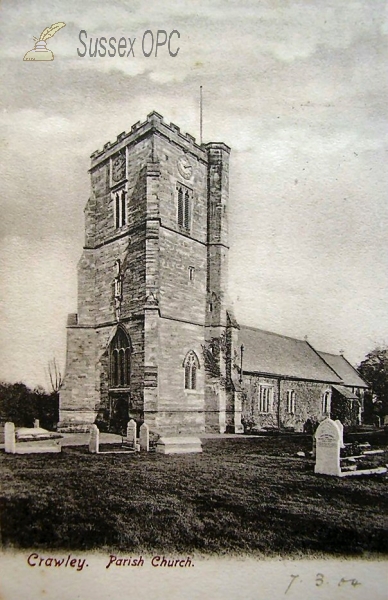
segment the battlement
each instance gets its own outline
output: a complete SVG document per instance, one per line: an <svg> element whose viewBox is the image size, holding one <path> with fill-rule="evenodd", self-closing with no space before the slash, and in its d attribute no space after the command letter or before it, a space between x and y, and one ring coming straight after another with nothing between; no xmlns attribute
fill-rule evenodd
<svg viewBox="0 0 388 600"><path fill-rule="evenodd" d="M193 154L199 159L207 161L207 154L206 150L207 146L198 144L195 137L188 133L182 133L179 127L173 123L167 124L164 120L163 116L155 111L151 111L144 122L139 121L132 125L129 132L122 132L117 136L116 141L104 144L103 149L94 151L91 155L91 170L106 160L126 146L135 143L140 139L150 133L156 131L181 147L185 151ZM224 143L219 145L228 148Z"/></svg>

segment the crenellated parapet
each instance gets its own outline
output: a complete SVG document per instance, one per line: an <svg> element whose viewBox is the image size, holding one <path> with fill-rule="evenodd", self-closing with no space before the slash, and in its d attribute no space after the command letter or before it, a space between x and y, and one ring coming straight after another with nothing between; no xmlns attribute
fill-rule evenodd
<svg viewBox="0 0 388 600"><path fill-rule="evenodd" d="M104 145L102 150L96 150L91 155L91 170L121 151L127 146L135 144L144 137L155 131L162 136L181 147L183 151L187 152L204 161L207 159L206 147L197 143L195 137L187 133L182 133L179 127L173 123L165 123L163 116L154 111L149 114L144 122L139 121L132 126L130 132L123 132L119 134L114 142L108 142ZM226 144L221 144L227 148Z"/></svg>

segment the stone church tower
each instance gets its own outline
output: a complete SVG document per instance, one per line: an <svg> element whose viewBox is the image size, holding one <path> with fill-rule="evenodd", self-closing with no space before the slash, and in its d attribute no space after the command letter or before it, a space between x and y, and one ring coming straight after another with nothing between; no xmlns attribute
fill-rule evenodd
<svg viewBox="0 0 388 600"><path fill-rule="evenodd" d="M242 431L239 395L232 378L232 357L228 351L237 326L227 307L228 259L228 231L229 147L222 143L197 144L192 136L181 133L177 126L165 123L160 115L153 111L144 123L133 125L129 133L123 133L91 156L91 194L85 209L85 245L78 267L78 313L69 315L67 329L67 354L65 378L60 394L60 431L85 430L93 421L111 431L124 431L128 420L133 417L139 424L144 421L154 430L165 435L183 433Z"/></svg>

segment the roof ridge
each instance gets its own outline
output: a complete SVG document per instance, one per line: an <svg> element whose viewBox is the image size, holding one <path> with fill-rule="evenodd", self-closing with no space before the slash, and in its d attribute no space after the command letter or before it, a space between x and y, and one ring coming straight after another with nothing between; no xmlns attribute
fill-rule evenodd
<svg viewBox="0 0 388 600"><path fill-rule="evenodd" d="M323 354L335 357L340 357L344 355L338 354L336 354L324 351L318 350L315 351L319 353L319 354Z"/></svg>

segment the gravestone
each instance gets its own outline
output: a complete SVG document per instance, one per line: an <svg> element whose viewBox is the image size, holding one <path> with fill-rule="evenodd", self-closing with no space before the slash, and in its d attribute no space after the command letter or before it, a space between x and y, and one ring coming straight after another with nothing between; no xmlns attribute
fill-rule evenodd
<svg viewBox="0 0 388 600"><path fill-rule="evenodd" d="M340 431L336 423L328 417L319 426L315 434L316 446L316 460L314 473L339 476L341 475L340 462L340 452L341 436Z"/></svg>
<svg viewBox="0 0 388 600"><path fill-rule="evenodd" d="M40 427L40 423L39 419L35 419L34 422L34 428L38 428Z"/></svg>
<svg viewBox="0 0 388 600"><path fill-rule="evenodd" d="M343 433L343 426L340 420L335 420L335 422L340 432L340 448L344 448Z"/></svg>
<svg viewBox="0 0 388 600"><path fill-rule="evenodd" d="M148 453L149 449L149 428L147 424L143 423L140 428L140 450L147 451Z"/></svg>
<svg viewBox="0 0 388 600"><path fill-rule="evenodd" d="M4 428L4 440L5 452L15 454L16 452L15 428L14 422L6 422Z"/></svg>
<svg viewBox="0 0 388 600"><path fill-rule="evenodd" d="M94 453L99 453L99 430L97 426L98 425L92 424L90 427L89 448L89 452Z"/></svg>
<svg viewBox="0 0 388 600"><path fill-rule="evenodd" d="M136 448L136 430L137 428L136 423L132 418L128 423L127 425L126 442L129 446L135 450Z"/></svg>

